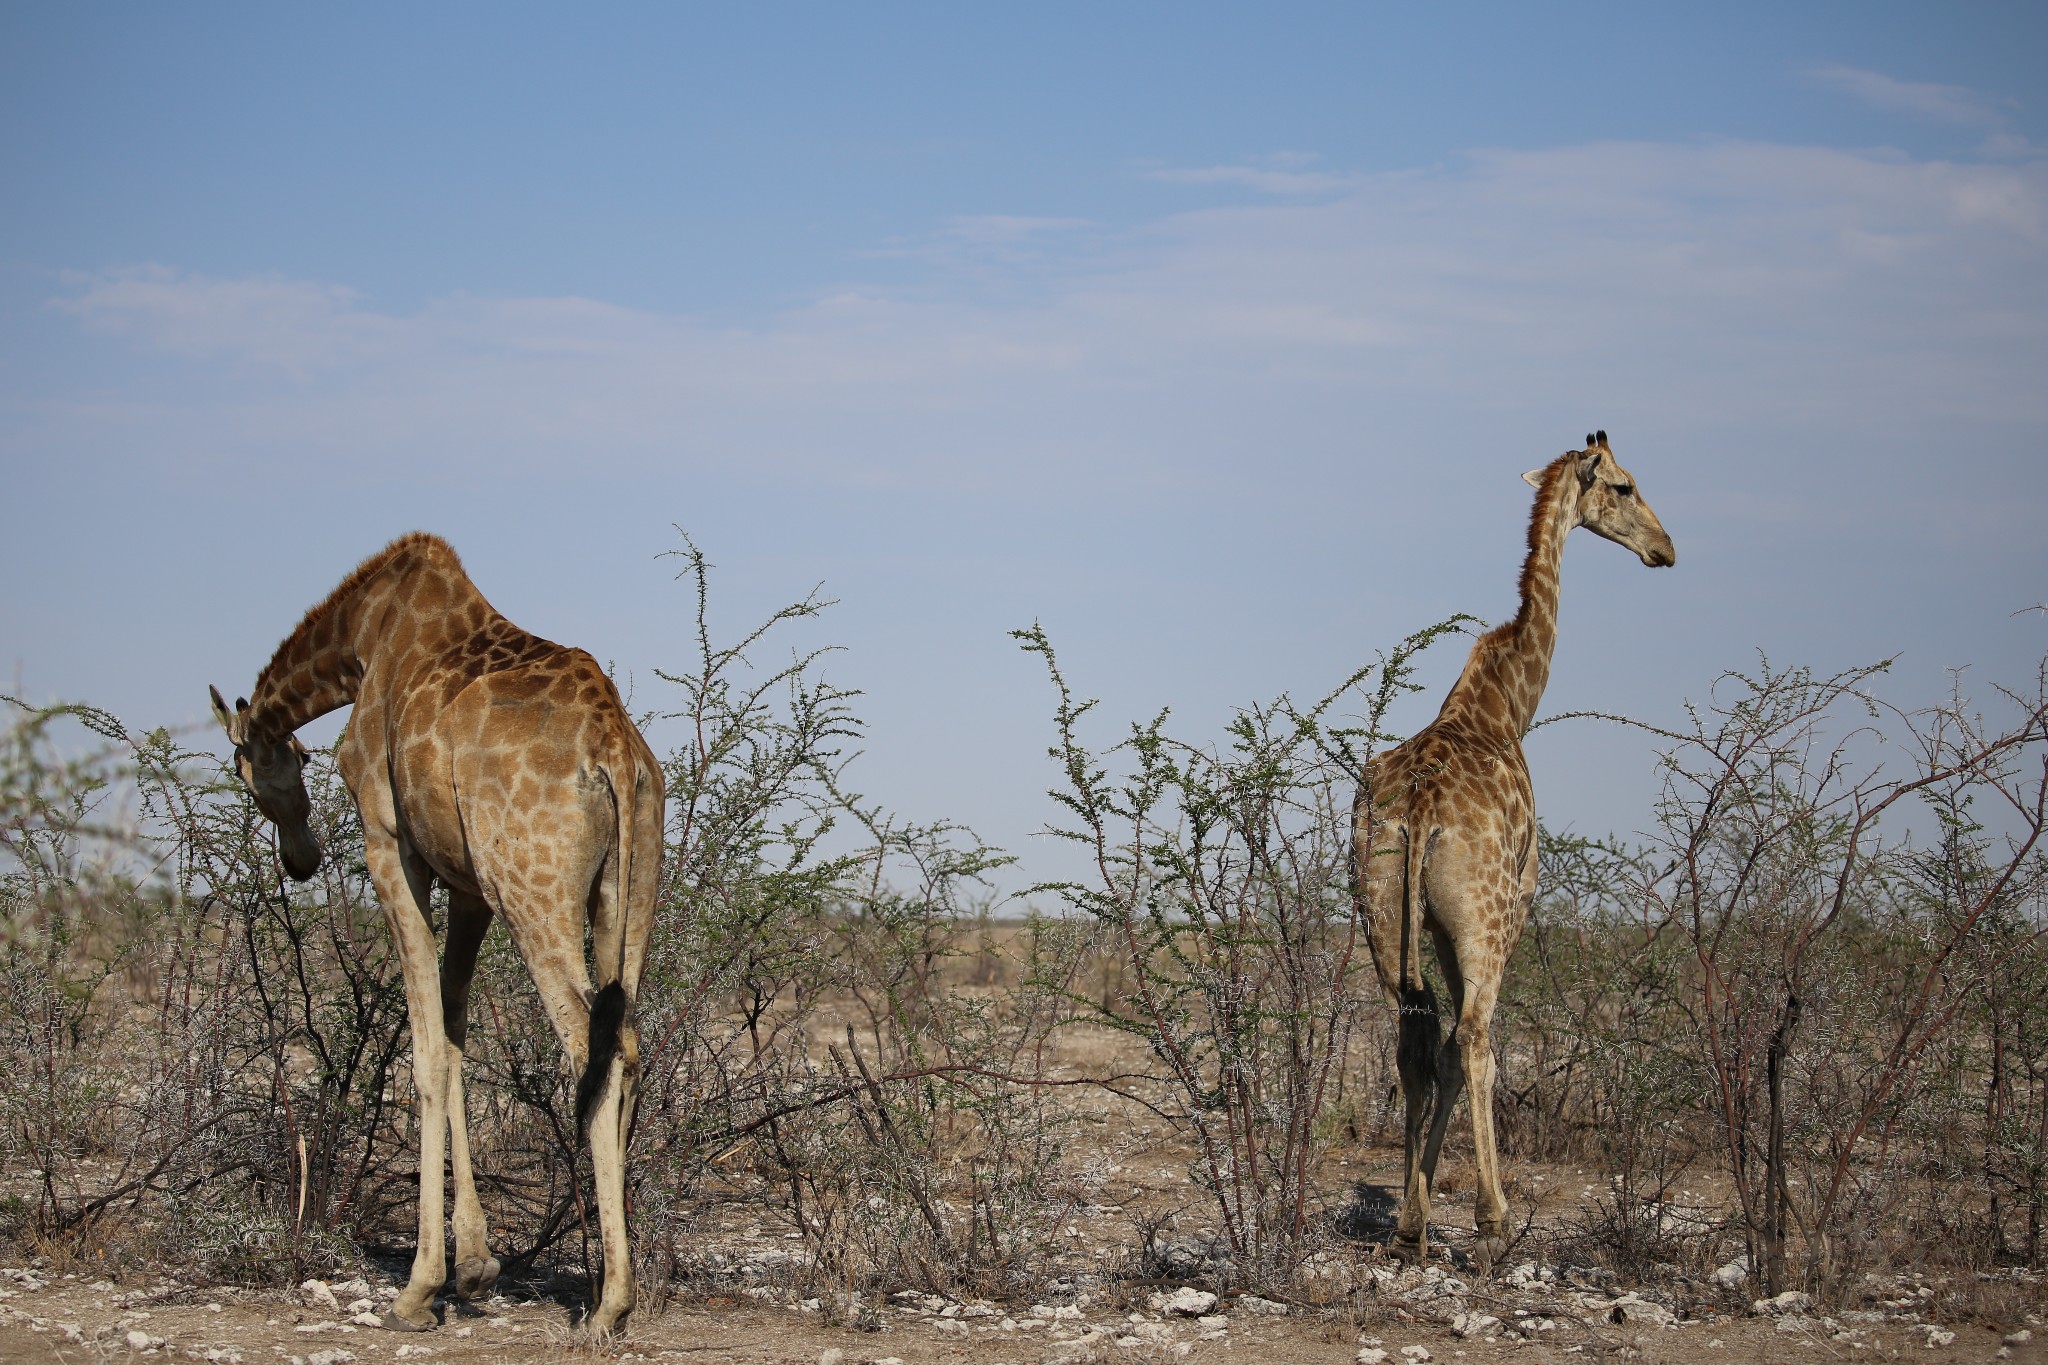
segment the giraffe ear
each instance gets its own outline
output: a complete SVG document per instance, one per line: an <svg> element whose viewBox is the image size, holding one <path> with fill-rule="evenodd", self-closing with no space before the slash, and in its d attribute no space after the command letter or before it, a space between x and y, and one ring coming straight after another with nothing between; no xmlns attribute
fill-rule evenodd
<svg viewBox="0 0 2048 1365"><path fill-rule="evenodd" d="M1545 470L1540 468L1524 472L1521 476L1525 482L1533 488L1541 489L1543 477Z"/></svg>
<svg viewBox="0 0 2048 1365"><path fill-rule="evenodd" d="M233 743L240 745L245 737L245 722L238 712L230 710L216 687L209 685L211 705L214 716Z"/></svg>

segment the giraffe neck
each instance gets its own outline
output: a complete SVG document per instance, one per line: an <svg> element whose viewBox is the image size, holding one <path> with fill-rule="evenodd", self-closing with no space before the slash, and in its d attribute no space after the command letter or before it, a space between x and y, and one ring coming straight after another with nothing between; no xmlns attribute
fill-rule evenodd
<svg viewBox="0 0 2048 1365"><path fill-rule="evenodd" d="M1486 633L1475 643L1462 675L1445 702L1440 716L1459 716L1478 729L1499 729L1517 742L1532 722L1546 687L1556 641L1561 559L1566 539L1578 520L1577 452L1562 456L1545 469L1532 511L1528 534L1529 549L1520 574L1520 606L1514 619Z"/></svg>
<svg viewBox="0 0 2048 1365"><path fill-rule="evenodd" d="M320 716L354 702L378 641L401 598L419 594L421 570L431 571L442 587L440 600L452 603L462 589L476 596L451 549L436 537L417 532L399 539L358 565L324 601L310 610L278 649L257 679L250 701L251 726L278 739Z"/></svg>

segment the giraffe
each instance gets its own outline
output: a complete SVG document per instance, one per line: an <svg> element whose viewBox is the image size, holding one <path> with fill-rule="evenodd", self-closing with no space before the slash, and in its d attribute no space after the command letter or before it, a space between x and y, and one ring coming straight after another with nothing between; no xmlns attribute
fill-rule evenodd
<svg viewBox="0 0 2048 1365"><path fill-rule="evenodd" d="M367 558L302 619L233 710L210 688L213 711L233 742L236 765L260 812L276 826L283 870L301 882L315 875L323 853L312 833L298 726L347 704L355 707L337 752L339 769L360 810L366 861L402 967L412 1041L420 1136L419 1238L410 1277L383 1325L399 1331L434 1327L433 1300L448 1278L444 1230L443 1160L453 1165L456 1294L484 1294L499 1275L471 1170L461 1078L468 992L481 940L493 917L502 915L575 1075L579 1132L590 1139L603 1246L602 1290L584 1325L595 1336L615 1332L635 1303L626 1221L624 1168L639 1066L633 1007L653 920L664 826L662 770L593 657L525 633L488 604L442 539L412 532ZM436 880L448 890L446 945L438 971L429 896ZM598 987L594 994L583 943L587 924Z"/></svg>
<svg viewBox="0 0 2048 1365"><path fill-rule="evenodd" d="M1404 743L1376 757L1354 807L1353 882L1371 942L1378 981L1399 1008L1397 1064L1404 1093L1405 1184L1393 1251L1419 1261L1426 1254L1430 1190L1449 1119L1462 1087L1470 1089L1475 1155L1478 1262L1488 1268L1506 1246L1506 1206L1500 1184L1492 1121L1494 1061L1488 1034L1501 979L1537 889L1536 820L1531 784L1521 744L1546 684L1556 640L1560 561L1568 533L1581 525L1634 551L1647 567L1666 567L1676 562L1673 543L1600 432L1588 435L1585 445L1522 477L1537 490L1529 524L1517 615L1479 638L1434 721ZM1427 929L1452 998L1452 1034L1442 1039L1436 997L1423 975L1420 938Z"/></svg>

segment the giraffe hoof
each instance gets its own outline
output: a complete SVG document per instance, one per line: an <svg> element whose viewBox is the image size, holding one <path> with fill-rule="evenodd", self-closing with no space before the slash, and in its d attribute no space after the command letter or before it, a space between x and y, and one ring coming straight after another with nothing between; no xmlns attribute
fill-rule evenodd
<svg viewBox="0 0 2048 1365"><path fill-rule="evenodd" d="M454 1286L458 1297L466 1299L478 1297L488 1293L493 1287L498 1279L501 1267L497 1257L486 1256L459 1262L455 1268Z"/></svg>
<svg viewBox="0 0 2048 1365"><path fill-rule="evenodd" d="M1422 1236L1410 1237L1398 1234L1387 1244L1388 1253L1396 1260L1412 1264L1420 1264L1426 1259L1427 1253L1426 1238Z"/></svg>
<svg viewBox="0 0 2048 1365"><path fill-rule="evenodd" d="M607 1317L602 1317L594 1313L582 1326L582 1332L589 1341L599 1343L610 1341L622 1335L626 1316L625 1312Z"/></svg>
<svg viewBox="0 0 2048 1365"><path fill-rule="evenodd" d="M422 1319L418 1320L403 1315L395 1308L382 1316L381 1325L384 1330L410 1333L434 1330L439 1324L430 1307L424 1310Z"/></svg>
<svg viewBox="0 0 2048 1365"><path fill-rule="evenodd" d="M1490 1277L1500 1261L1507 1253L1508 1241L1500 1235L1482 1234L1475 1243L1471 1252L1471 1256L1476 1272L1482 1277Z"/></svg>

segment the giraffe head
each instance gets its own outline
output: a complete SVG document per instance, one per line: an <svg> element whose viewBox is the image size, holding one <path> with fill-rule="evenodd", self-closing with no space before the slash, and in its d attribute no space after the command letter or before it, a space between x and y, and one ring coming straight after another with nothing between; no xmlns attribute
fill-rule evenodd
<svg viewBox="0 0 2048 1365"><path fill-rule="evenodd" d="M1632 475L1614 460L1605 431L1588 434L1584 451L1572 452L1577 492L1577 524L1634 551L1647 567L1669 567L1676 562L1673 542L1649 504L1643 499ZM1532 486L1541 488L1545 470L1535 470L1523 476Z"/></svg>
<svg viewBox="0 0 2048 1365"><path fill-rule="evenodd" d="M301 882L313 877L323 853L310 829L311 806L303 775L309 753L294 734L273 739L250 726L248 701L239 698L231 712L217 689L209 687L213 712L233 743L236 768L262 814L278 829L281 859L288 874Z"/></svg>

